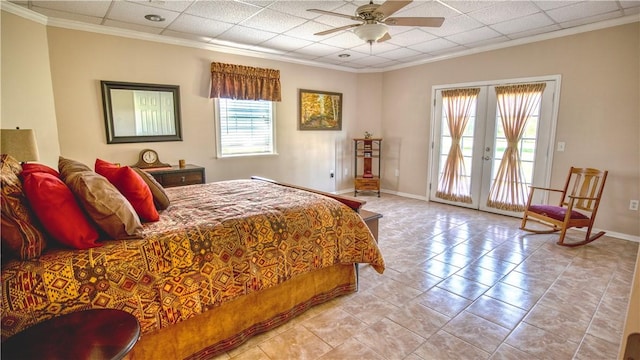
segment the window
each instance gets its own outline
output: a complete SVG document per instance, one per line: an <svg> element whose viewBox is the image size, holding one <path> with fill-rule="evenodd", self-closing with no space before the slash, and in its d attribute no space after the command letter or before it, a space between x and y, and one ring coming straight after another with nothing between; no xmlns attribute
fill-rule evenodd
<svg viewBox="0 0 640 360"><path fill-rule="evenodd" d="M215 109L218 157L275 154L275 108L272 101L237 100L217 98Z"/></svg>

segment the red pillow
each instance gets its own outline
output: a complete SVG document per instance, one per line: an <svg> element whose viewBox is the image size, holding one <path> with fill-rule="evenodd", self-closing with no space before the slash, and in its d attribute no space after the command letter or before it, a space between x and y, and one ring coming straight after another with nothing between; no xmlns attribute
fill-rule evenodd
<svg viewBox="0 0 640 360"><path fill-rule="evenodd" d="M100 159L96 159L95 166L95 171L109 180L122 194L131 204L142 221L159 221L159 215L154 205L152 192L146 183L131 167L127 166L122 167Z"/></svg>
<svg viewBox="0 0 640 360"><path fill-rule="evenodd" d="M70 190L60 178L47 172L28 172L24 175L23 184L23 190L33 211L49 234L60 243L76 249L86 249L101 246L97 241L99 237L97 230L89 221Z"/></svg>
<svg viewBox="0 0 640 360"><path fill-rule="evenodd" d="M25 163L23 164L22 165L22 171L20 175L23 177L30 173L40 172L43 173L47 173L52 175L56 177L60 177L60 175L58 171L48 166L43 164L33 163Z"/></svg>

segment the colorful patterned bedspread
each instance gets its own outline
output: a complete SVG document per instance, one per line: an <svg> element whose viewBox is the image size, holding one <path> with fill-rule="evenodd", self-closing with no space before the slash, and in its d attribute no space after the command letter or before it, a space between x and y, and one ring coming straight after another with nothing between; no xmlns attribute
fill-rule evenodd
<svg viewBox="0 0 640 360"><path fill-rule="evenodd" d="M6 262L2 268L2 340L32 325L61 314L92 308L116 308L132 313L139 319L143 334L190 318L211 308L242 295L275 286L299 274L340 263L369 263L381 273L384 269L384 261L370 232L362 220L353 210L333 199L312 193L256 180L235 180L167 189L172 205L161 213L160 222L145 224L145 240L106 240L104 246L88 250L52 250L35 260Z"/></svg>

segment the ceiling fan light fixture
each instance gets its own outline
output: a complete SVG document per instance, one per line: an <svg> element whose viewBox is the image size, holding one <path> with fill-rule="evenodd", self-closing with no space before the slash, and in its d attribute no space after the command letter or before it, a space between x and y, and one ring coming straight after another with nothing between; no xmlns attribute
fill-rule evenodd
<svg viewBox="0 0 640 360"><path fill-rule="evenodd" d="M376 23L374 24L364 24L355 28L353 31L359 38L367 42L372 43L380 39L386 34L388 30L387 26L383 24Z"/></svg>

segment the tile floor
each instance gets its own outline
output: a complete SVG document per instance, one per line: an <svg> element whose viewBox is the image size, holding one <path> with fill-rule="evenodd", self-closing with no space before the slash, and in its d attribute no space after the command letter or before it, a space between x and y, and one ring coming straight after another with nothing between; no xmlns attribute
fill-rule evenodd
<svg viewBox="0 0 640 360"><path fill-rule="evenodd" d="M560 247L555 244L558 235L531 235L519 230L519 219L384 194L380 197L360 196L368 201L364 208L384 214L380 222L380 245L387 267L384 275L379 275L369 266L360 266L360 290L311 309L285 325L251 339L244 345L218 357L218 359L479 359L617 359L632 281L638 244L605 236L593 243L579 248ZM568 238L579 238L582 232L569 233Z"/></svg>

